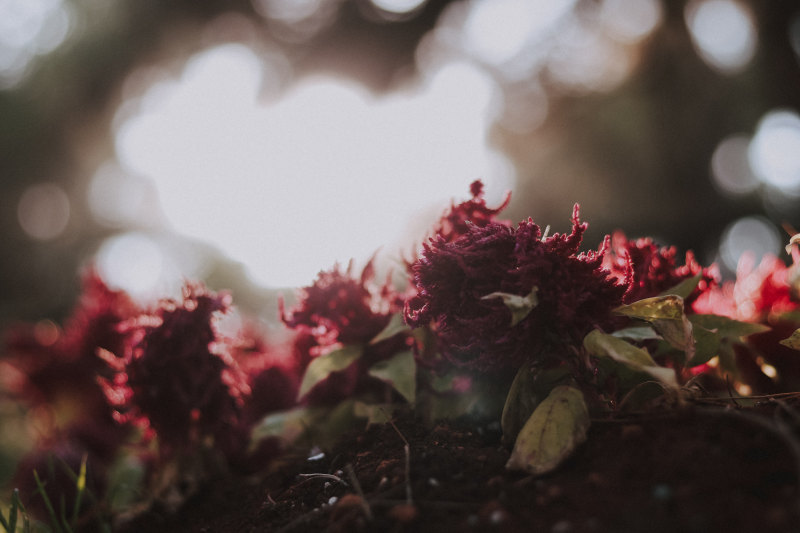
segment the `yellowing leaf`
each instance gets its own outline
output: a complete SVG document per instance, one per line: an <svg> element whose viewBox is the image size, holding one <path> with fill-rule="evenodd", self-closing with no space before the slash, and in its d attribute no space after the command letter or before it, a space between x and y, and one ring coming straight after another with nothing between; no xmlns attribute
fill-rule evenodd
<svg viewBox="0 0 800 533"><path fill-rule="evenodd" d="M416 392L416 364L412 350L401 352L388 359L378 362L368 370L369 375L388 383L393 387L410 403L414 403Z"/></svg>
<svg viewBox="0 0 800 533"><path fill-rule="evenodd" d="M302 399L313 387L325 379L333 372L344 370L357 360L363 354L363 346L359 345L349 345L313 359L305 371L298 394L298 400Z"/></svg>
<svg viewBox="0 0 800 533"><path fill-rule="evenodd" d="M686 352L686 360L693 360L695 353L695 343L692 331L692 323L688 320L684 311L684 300L678 295L666 295L641 300L615 309L616 313L649 322L660 335L672 346Z"/></svg>
<svg viewBox="0 0 800 533"><path fill-rule="evenodd" d="M789 338L780 341L780 344L786 346L795 350L800 350L800 329L798 329L793 332Z"/></svg>
<svg viewBox="0 0 800 533"><path fill-rule="evenodd" d="M786 248L786 253L790 255L792 254L792 248L794 244L800 243L800 233L797 233L791 237L788 245L786 245L785 250Z"/></svg>
<svg viewBox="0 0 800 533"><path fill-rule="evenodd" d="M516 325L525 318L538 303L538 296L537 298L538 287L534 286L529 294L525 296L501 292L493 292L481 298L485 300L487 299L500 298L506 306L511 312L512 316L511 327Z"/></svg>
<svg viewBox="0 0 800 533"><path fill-rule="evenodd" d="M624 340L597 330L593 330L584 339L584 346L589 353L597 357L608 357L635 370L646 372L661 382L673 388L679 388L674 370L658 366L646 350L635 346Z"/></svg>
<svg viewBox="0 0 800 533"><path fill-rule="evenodd" d="M659 319L679 319L684 313L684 304L683 300L680 296L669 294L671 295L659 296L640 300L630 304L621 306L614 310L616 313L636 318L650 322Z"/></svg>
<svg viewBox="0 0 800 533"><path fill-rule="evenodd" d="M552 390L546 399L539 404L519 433L513 451L506 465L507 469L523 470L534 475L545 474L557 468L579 445L585 441L590 423L589 413L582 392L574 387L566 386L558 386Z"/></svg>
<svg viewBox="0 0 800 533"><path fill-rule="evenodd" d="M501 419L501 425L504 443L511 444L515 440L519 432L537 406L559 382L563 382L570 374L567 367L558 367L546 370L533 369L530 364L525 364L519 370L512 383L503 408Z"/></svg>

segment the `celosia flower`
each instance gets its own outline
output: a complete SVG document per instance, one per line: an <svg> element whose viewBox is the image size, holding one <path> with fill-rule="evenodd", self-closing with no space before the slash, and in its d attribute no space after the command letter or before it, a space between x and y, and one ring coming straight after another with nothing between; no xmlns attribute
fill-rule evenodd
<svg viewBox="0 0 800 533"><path fill-rule="evenodd" d="M283 322L298 333L295 343L295 355L303 372L313 358L323 355L345 345L363 345L364 350L358 361L341 371L335 372L312 389L307 398L308 403L329 405L358 393L370 391L383 383L367 375L368 369L377 362L409 347L410 340L407 335L398 335L374 344L369 344L388 324L392 314L401 310L401 299L388 280L381 286L373 283L375 273L373 261L369 261L359 277L354 276L352 262L344 273L337 265L332 270L320 272L314 284L300 291L298 304L288 314L280 301L280 311Z"/></svg>
<svg viewBox="0 0 800 533"><path fill-rule="evenodd" d="M626 304L645 298L655 296L689 278L703 274L696 288L686 301L687 305L717 283L718 274L715 266L704 268L697 262L692 252L688 251L685 257L685 264L681 266L676 265L677 251L676 247L658 247L650 237L628 240L622 232L615 232L612 238L610 251L604 256L604 266L621 281L630 279L629 288L623 299Z"/></svg>
<svg viewBox="0 0 800 533"><path fill-rule="evenodd" d="M186 284L182 302L164 300L153 314L143 316L129 324L127 344L121 360L108 355L107 359L117 372L112 379L104 382L108 398L118 410L118 419L130 420L152 429L158 437L160 449L166 452L190 446L209 436L224 440L226 433L238 427L243 400L248 391L244 376L232 358L229 343L215 332L214 318L229 309L231 301L229 294L216 294L196 285Z"/></svg>
<svg viewBox="0 0 800 533"><path fill-rule="evenodd" d="M450 242L467 233L471 225L482 227L492 222L499 222L510 226L509 221L500 221L495 218L510 202L511 192L507 193L501 205L496 208L489 208L486 204L484 197L483 184L479 179L470 184L471 199L457 204L451 204L450 208L440 219L434 229L435 234Z"/></svg>
<svg viewBox="0 0 800 533"><path fill-rule="evenodd" d="M413 327L432 324L443 355L455 364L481 370L495 370L517 367L530 356L564 358L570 344L577 346L592 327L602 327L610 323L612 310L621 304L627 286L616 281L602 265L607 240L597 252L577 253L587 224L579 222L577 204L573 212L571 233L543 238L540 228L530 219L513 228L494 222L481 226L470 226L465 234L452 242L441 236L436 236L426 243L422 255L412 268L417 294L406 303L405 316L407 323ZM495 292L526 296L535 292L537 303L523 319L513 325L511 313L499 298L485 298Z"/></svg>
<svg viewBox="0 0 800 533"><path fill-rule="evenodd" d="M33 406L44 406L54 410L72 405L75 417L95 420L110 413L102 391L95 379L106 367L97 355L98 348L116 352L120 350L124 336L116 327L122 322L138 314L138 309L125 292L110 290L91 268L83 278L81 296L63 330L50 321L42 321L35 325L18 325L7 331L7 349L3 351L6 361L14 368L16 379L5 383L7 390Z"/></svg>

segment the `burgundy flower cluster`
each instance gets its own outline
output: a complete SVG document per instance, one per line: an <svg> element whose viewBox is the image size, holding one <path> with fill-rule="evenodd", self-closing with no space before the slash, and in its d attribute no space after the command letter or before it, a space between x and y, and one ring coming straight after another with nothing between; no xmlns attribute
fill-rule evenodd
<svg viewBox="0 0 800 533"><path fill-rule="evenodd" d="M393 288L389 279L379 285L374 282L375 275L374 260L370 260L359 275L354 274L352 261L344 272L337 264L332 270L320 272L314 283L300 291L297 305L288 313L285 309L284 302L280 300L280 311L283 322L298 333L294 346L296 359L303 373L312 360L347 345L359 345L363 347L363 353L355 363L340 371L334 372L311 390L306 399L310 405L332 405L346 398L384 388L381 382L369 376L367 372L372 365L410 347L411 339L408 334L398 334L376 343L369 342L385 329L392 316L402 308L403 297Z"/></svg>
<svg viewBox="0 0 800 533"><path fill-rule="evenodd" d="M533 354L560 358L560 346L579 343L584 335L594 327L604 327L610 323L612 310L621 304L628 285L619 282L602 266L607 241L596 252L582 253L577 252L588 224L579 222L579 209L576 204L573 212L571 233L543 236L540 227L530 219L513 228L492 221L483 226L469 225L464 234L451 242L439 234L425 244L422 255L412 267L413 279L417 292L406 304L405 315L407 323L414 327L431 324L436 333L442 355L455 364L483 370L518 367ZM500 299L485 297L498 292L521 296L535 294L536 303L524 319L513 325L510 311Z"/></svg>
<svg viewBox="0 0 800 533"><path fill-rule="evenodd" d="M115 373L111 379L103 381L108 400L116 407L118 420L134 423L152 431L158 436L160 447L170 450L196 445L202 439L209 437L218 439L238 427L244 398L249 392L245 377L233 358L230 343L219 336L214 326L214 318L230 309L231 297L226 293L216 294L196 285L186 285L182 302L164 301L154 313L141 316L126 325L127 341L121 357L102 352Z"/></svg>

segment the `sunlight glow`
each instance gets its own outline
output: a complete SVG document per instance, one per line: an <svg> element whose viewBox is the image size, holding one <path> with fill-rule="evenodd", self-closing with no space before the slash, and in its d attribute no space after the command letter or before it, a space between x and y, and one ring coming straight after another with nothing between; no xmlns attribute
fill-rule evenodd
<svg viewBox="0 0 800 533"><path fill-rule="evenodd" d="M101 247L97 255L97 267L101 275L111 288L125 290L135 297L145 297L156 294L163 276L165 259L157 243L145 234L135 232L131 232L108 239Z"/></svg>
<svg viewBox="0 0 800 533"><path fill-rule="evenodd" d="M736 0L694 0L687 5L685 13L686 21L694 44L701 58L712 67L724 73L736 73L745 67L754 56L757 42L756 29L750 11Z"/></svg>
<svg viewBox="0 0 800 533"><path fill-rule="evenodd" d="M569 13L576 0L473 0L463 28L463 40L464 46L482 60L497 65L510 61L528 49L547 34L563 16Z"/></svg>
<svg viewBox="0 0 800 533"><path fill-rule="evenodd" d="M363 263L380 248L391 253L423 236L407 234L425 216L437 216L453 197L466 196L471 180L483 178L489 193L499 199L512 184L513 170L486 145L487 117L495 87L485 75L469 65L452 63L427 77L417 87L378 98L356 84L333 78L303 79L280 100L267 106L255 101L260 81L258 59L247 46L229 44L205 51L190 61L180 81L158 85L143 97L141 113L121 122L116 138L117 153L124 168L153 180L168 222L178 233L213 244L233 259L243 262L253 280L272 287L308 285L319 270L353 258Z"/></svg>

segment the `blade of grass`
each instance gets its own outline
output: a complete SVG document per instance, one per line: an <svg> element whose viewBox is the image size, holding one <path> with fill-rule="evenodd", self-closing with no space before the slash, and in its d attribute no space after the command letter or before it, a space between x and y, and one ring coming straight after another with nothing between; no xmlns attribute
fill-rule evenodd
<svg viewBox="0 0 800 533"><path fill-rule="evenodd" d="M86 477L88 454L84 454L82 458L79 474L75 480L77 491L75 502L72 513L71 523L74 524L78 522L79 512L86 486ZM62 465L71 473L71 469L68 468L66 464Z"/></svg>
<svg viewBox="0 0 800 533"><path fill-rule="evenodd" d="M54 508L51 501L46 492L44 484L39 477L38 473L35 469L33 471L35 482L37 486L37 491L41 496L44 502L47 511L50 518L54 533L64 533L64 532L60 525Z"/></svg>

